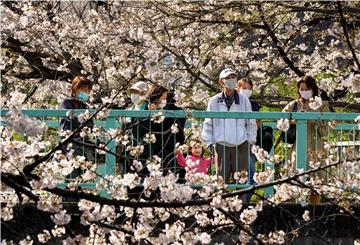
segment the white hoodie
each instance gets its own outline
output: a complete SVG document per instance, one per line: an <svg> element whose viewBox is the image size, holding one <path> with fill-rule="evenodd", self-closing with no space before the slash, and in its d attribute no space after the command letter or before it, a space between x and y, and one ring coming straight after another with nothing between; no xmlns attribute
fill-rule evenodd
<svg viewBox="0 0 360 245"><path fill-rule="evenodd" d="M256 119L236 119L206 118L203 125L202 135L207 145L219 143L220 144L228 146L234 146L239 145L246 141L253 145L256 141L257 130ZM209 101L207 111L219 111L242 112L252 112L251 104L248 98L244 95L234 90L234 101L229 110L226 105L223 92L220 93L212 97Z"/></svg>

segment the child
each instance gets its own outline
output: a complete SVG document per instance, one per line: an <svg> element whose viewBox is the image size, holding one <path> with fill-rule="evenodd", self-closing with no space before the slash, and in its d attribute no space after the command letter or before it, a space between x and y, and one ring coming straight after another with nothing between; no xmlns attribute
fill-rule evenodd
<svg viewBox="0 0 360 245"><path fill-rule="evenodd" d="M189 167L190 170L194 170L195 173L201 173L206 174L208 173L208 169L211 164L211 159L203 157L204 151L204 149L199 141L195 140L194 140L190 143L189 154L189 155L185 158L182 151L177 149L176 154L176 158L180 166L185 167ZM194 162L198 161L198 164L194 166L188 166L188 160L189 161Z"/></svg>

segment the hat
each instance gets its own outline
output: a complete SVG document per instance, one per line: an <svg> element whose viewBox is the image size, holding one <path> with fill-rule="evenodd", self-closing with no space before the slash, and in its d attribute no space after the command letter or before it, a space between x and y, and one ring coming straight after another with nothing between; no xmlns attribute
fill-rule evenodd
<svg viewBox="0 0 360 245"><path fill-rule="evenodd" d="M149 87L147 83L141 81L139 82L138 82L133 85L132 86L129 90L129 92L136 91L136 92L145 93L149 90Z"/></svg>
<svg viewBox="0 0 360 245"><path fill-rule="evenodd" d="M237 72L234 70L230 68L225 68L227 69L224 69L220 72L219 79L222 79L227 77L228 76L234 74L232 75L237 75Z"/></svg>

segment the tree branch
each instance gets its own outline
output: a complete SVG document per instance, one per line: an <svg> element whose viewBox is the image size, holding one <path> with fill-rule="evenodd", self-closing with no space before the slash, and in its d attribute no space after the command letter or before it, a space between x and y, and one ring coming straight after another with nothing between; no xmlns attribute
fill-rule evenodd
<svg viewBox="0 0 360 245"><path fill-rule="evenodd" d="M288 66L291 70L292 70L300 77L304 76L305 74L305 73L295 66L294 62L289 58L283 48L279 45L279 41L274 32L270 26L265 19L265 18L260 5L258 5L258 8L261 14L261 17L263 21L265 28L276 47L279 53L283 60Z"/></svg>
<svg viewBox="0 0 360 245"><path fill-rule="evenodd" d="M341 19L341 22L348 46L352 54L354 60L358 68L359 73L360 71L360 64L354 49L352 46L349 36L349 33L348 33L346 20L344 16L342 7L340 2L338 1L337 0L337 4ZM360 9L359 10L360 12Z"/></svg>

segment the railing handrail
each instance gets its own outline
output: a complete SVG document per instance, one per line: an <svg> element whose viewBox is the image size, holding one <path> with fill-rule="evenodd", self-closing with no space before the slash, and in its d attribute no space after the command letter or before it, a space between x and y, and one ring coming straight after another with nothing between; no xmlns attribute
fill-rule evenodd
<svg viewBox="0 0 360 245"><path fill-rule="evenodd" d="M118 117L142 117L146 118L156 114L162 112L165 117L174 118L225 118L229 119L234 118L241 119L269 119L274 129L276 126L276 120L282 118L294 119L297 120L296 135L301 136L307 135L307 129L308 125L307 121L314 120L320 120L329 121L333 120L338 121L349 121L348 124L342 122L338 125L335 126L341 130L360 130L354 121L360 114L360 113L343 113L321 112L221 112L201 111L189 110L191 111L181 110L172 111L142 110L124 110L112 109L109 113L106 119L97 121L100 123L104 123L104 128L115 128L119 126ZM307 164L307 137L296 137L296 141L295 145L297 155L295 164L297 169L301 169L306 170ZM66 109L22 109L22 113L31 117L65 117L70 110ZM106 154L105 165L98 165L98 173L103 176L110 174L115 175L116 156L107 152ZM114 153L116 152L116 145L114 140L111 140L107 146L109 150ZM5 116L10 110L8 109L0 109L0 115ZM75 110L72 110L76 115L86 111L85 109L79 109ZM272 187L271 186L265 190L267 196L273 192ZM94 113L96 109L89 109L90 113ZM49 121L45 119L39 119L47 122ZM234 187L235 188L239 187L237 183ZM55 121L50 119L52 124ZM262 122L266 125L266 120Z"/></svg>
<svg viewBox="0 0 360 245"><path fill-rule="evenodd" d="M340 120L353 121L360 113L319 112L223 112L203 111L189 110L191 111L181 110L166 110L162 111L154 110L124 110L112 109L107 117L147 117L162 112L165 117L174 118L186 118L190 117L199 118L229 118L240 119L275 119L286 118L298 120ZM34 117L65 117L69 110L65 109L23 109L22 112L26 115ZM0 112L0 116L5 116L11 109L2 109ZM78 114L79 114L87 110L81 109L71 110ZM96 111L95 109L90 109L90 114Z"/></svg>

